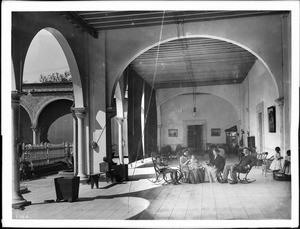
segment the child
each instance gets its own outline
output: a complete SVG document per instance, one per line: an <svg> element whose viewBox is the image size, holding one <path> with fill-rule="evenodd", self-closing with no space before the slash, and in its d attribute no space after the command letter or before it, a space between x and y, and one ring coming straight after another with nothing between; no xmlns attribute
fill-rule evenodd
<svg viewBox="0 0 300 229"><path fill-rule="evenodd" d="M274 160L272 162L270 166L270 170L273 170L273 172L276 172L282 169L281 160L282 158L280 152L280 147L276 147L275 150L276 152L274 156Z"/></svg>
<svg viewBox="0 0 300 229"><path fill-rule="evenodd" d="M286 175L291 175L291 166L290 162L291 162L290 150L289 149L286 153L285 161L284 162L284 166L282 170L282 174L283 173Z"/></svg>

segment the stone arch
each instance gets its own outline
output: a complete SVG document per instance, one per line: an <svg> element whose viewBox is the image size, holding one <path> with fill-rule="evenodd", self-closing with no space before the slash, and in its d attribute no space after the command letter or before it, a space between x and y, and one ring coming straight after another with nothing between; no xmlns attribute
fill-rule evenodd
<svg viewBox="0 0 300 229"><path fill-rule="evenodd" d="M52 99L45 105L39 111L38 119L36 121L36 128L38 129L39 137L39 142L49 142L50 138L48 136L52 137L53 142L58 143L62 143L57 141L58 140L63 141L67 140L68 142L72 142L72 126L73 128L71 109L73 101L67 98L63 98L61 99ZM59 134L54 134L62 132L65 133L61 135ZM57 125L57 121L59 121L61 125ZM50 136L50 129L52 131L52 135ZM57 132L57 128L60 129L60 132ZM65 121L62 123L61 117ZM56 123L54 127L53 130L53 124ZM70 132L68 130L70 126ZM63 126L66 128L61 128ZM57 110L54 108L58 108Z"/></svg>
<svg viewBox="0 0 300 229"><path fill-rule="evenodd" d="M136 53L130 59L126 60L123 66L121 71L117 74L117 77L115 82L113 88L115 88L118 81L122 76L123 73L132 61L145 52L151 49L152 48L167 42L179 39L192 38L208 38L220 40L228 42L236 45L239 46L248 51L258 58L262 63L264 65L268 72L271 76L277 90L278 97L281 93L276 78L264 59L257 53L256 52L245 45L239 42L226 38L218 36L206 34L202 35L189 35L172 37L156 42L155 41L152 45L148 46L141 50ZM114 90L115 89L111 90L114 91ZM111 95L112 96L113 92Z"/></svg>
<svg viewBox="0 0 300 229"><path fill-rule="evenodd" d="M19 57L14 53L15 58L13 58L13 61L19 61L24 63L25 61L27 53L30 47L32 41L41 30L45 30L52 34L52 35L56 40L60 46L64 54L70 69L70 71L72 78L73 88L75 107L84 107L84 96L82 86L82 82L77 62L72 49L64 35L58 30L52 27L46 27L40 26L38 29L30 30L30 36L27 35L23 42L21 47L17 47L21 49L22 55ZM15 87L21 91L21 87L19 87L18 83L22 82L24 64L21 67L17 66L13 66L14 72L19 72L21 76L15 75L12 80L15 81ZM18 37L15 42L21 42Z"/></svg>
<svg viewBox="0 0 300 229"><path fill-rule="evenodd" d="M158 104L157 103L157 107L161 106L161 105L169 100L179 96L182 95L191 94L191 95L194 93L190 92L185 92L187 93L179 92L174 93L176 94L169 96L171 97L168 97L162 101ZM238 115L239 114L239 110L238 112L237 107L232 104L232 102L227 99L223 97L221 97L218 95L214 93L206 93L196 92L196 94L209 94L214 95L222 99L223 99L232 105Z"/></svg>
<svg viewBox="0 0 300 229"><path fill-rule="evenodd" d="M49 104L59 100L65 100L72 101L73 103L73 99L66 97L60 96L62 97L53 97L49 99L40 106L40 107L33 118L32 122L33 126L37 125L38 123L39 117L42 112Z"/></svg>
<svg viewBox="0 0 300 229"><path fill-rule="evenodd" d="M56 39L61 47L64 53L68 63L70 70L72 78L75 107L84 107L83 93L81 80L79 71L77 63L75 57L71 48L64 36L57 30L53 28L47 27L48 28L43 28L52 34Z"/></svg>
<svg viewBox="0 0 300 229"><path fill-rule="evenodd" d="M179 127L179 131L178 138L182 144L187 144L187 125L203 125L203 142L204 146L212 140L210 136L208 130L214 125L209 119L207 115L208 113L202 110L201 113L201 109L205 103L198 102L196 106L200 105L200 113L198 109L199 114L191 118L187 117L187 107L183 105L183 107L179 109L176 108L179 106L167 104L167 108L163 108L164 104L170 102L168 101L175 100L172 102L176 104L180 103L180 98L176 103L176 98L179 98L181 96L192 96L192 92L187 93L178 93L175 95L170 96L162 101L157 106L157 110L158 130L158 147L168 144L173 144L173 149L175 146L174 141L169 139L166 135L167 128L171 128L176 125L175 129ZM240 118L239 113L235 108L233 104L229 101L220 96L213 93L197 93L198 95L209 96L213 96L213 98L208 97L204 98L204 102L208 100L208 98L218 102L217 104L224 106L227 109L223 111L228 114L226 115L220 114L215 112L211 113L212 116L216 116L220 117L220 120L231 120L226 124L236 125L239 132L239 127L238 123ZM173 124L168 124L167 118L169 113L175 121L171 123ZM227 128L232 126L225 126L227 127L221 125L222 133ZM192 112L192 107L187 105L190 112ZM185 112L183 116L181 118L181 112ZM222 138L224 138L224 134L221 134ZM229 114L231 116L226 116ZM216 109L216 107L212 109Z"/></svg>
<svg viewBox="0 0 300 229"><path fill-rule="evenodd" d="M32 124L33 122L33 116L32 116L30 111L28 107L24 104L20 103L20 108L21 106L23 110L24 109L30 118L31 122Z"/></svg>
<svg viewBox="0 0 300 229"><path fill-rule="evenodd" d="M188 92L184 93L180 92L178 92L175 94L170 96L162 101L158 104L157 105L157 109L158 113L157 111L158 120L161 120L160 113L160 109L161 105L162 105L168 101L176 97L178 97L182 95L186 95L191 94L192 96L192 92ZM227 99L224 98L219 96L219 95L212 93L207 93L195 92L198 94L204 94L213 95L219 97L219 98L224 100L230 104L233 108L234 109L236 114L238 115L236 116L240 118L239 116L240 112L236 109L238 108L232 104L232 102Z"/></svg>

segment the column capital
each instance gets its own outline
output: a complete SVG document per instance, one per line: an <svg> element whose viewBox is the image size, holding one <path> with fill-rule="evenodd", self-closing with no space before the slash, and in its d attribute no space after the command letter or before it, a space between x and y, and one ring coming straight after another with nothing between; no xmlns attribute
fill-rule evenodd
<svg viewBox="0 0 300 229"><path fill-rule="evenodd" d="M31 128L35 133L37 129L37 125L32 125Z"/></svg>
<svg viewBox="0 0 300 229"><path fill-rule="evenodd" d="M281 97L281 98L276 99L275 102L279 105L277 106L282 107L284 104L284 98Z"/></svg>
<svg viewBox="0 0 300 229"><path fill-rule="evenodd" d="M71 108L74 112L75 114L78 118L82 119L84 118L86 114L86 110L85 107L73 107L75 108Z"/></svg>
<svg viewBox="0 0 300 229"><path fill-rule="evenodd" d="M115 116L116 114L116 109L113 107L107 107L106 112L107 112L107 116L111 118Z"/></svg>
<svg viewBox="0 0 300 229"><path fill-rule="evenodd" d="M11 97L12 101L19 101L20 99L21 93L18 91L11 91Z"/></svg>

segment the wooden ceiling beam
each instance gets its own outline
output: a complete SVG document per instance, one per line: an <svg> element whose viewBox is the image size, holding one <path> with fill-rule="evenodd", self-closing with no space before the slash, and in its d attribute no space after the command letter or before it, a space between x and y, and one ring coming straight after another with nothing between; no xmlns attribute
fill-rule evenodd
<svg viewBox="0 0 300 229"><path fill-rule="evenodd" d="M86 32L92 36L92 37L97 38L98 38L98 32L92 27L80 18L79 19L78 15L73 12L61 12L62 16L64 16L67 20L76 25L76 27L81 29L81 30Z"/></svg>

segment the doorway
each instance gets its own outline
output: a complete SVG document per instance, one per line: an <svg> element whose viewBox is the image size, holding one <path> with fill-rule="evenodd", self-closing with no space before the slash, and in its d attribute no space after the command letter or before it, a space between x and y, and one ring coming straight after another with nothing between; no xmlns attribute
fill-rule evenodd
<svg viewBox="0 0 300 229"><path fill-rule="evenodd" d="M205 147L204 148L203 133L203 125L188 125L187 128L187 146L192 149L194 153L199 154Z"/></svg>
<svg viewBox="0 0 300 229"><path fill-rule="evenodd" d="M264 106L263 102L262 102L258 104L256 108L257 112L257 126L258 124L257 133L257 139L258 137L257 146L257 152L263 152L264 150L264 115L263 110L264 112Z"/></svg>
<svg viewBox="0 0 300 229"><path fill-rule="evenodd" d="M263 147L262 136L263 129L262 118L262 112L261 112L259 113L258 114L258 125L259 123L258 128L259 137L258 135L259 143L258 141L259 146L258 147L261 152L263 151Z"/></svg>

